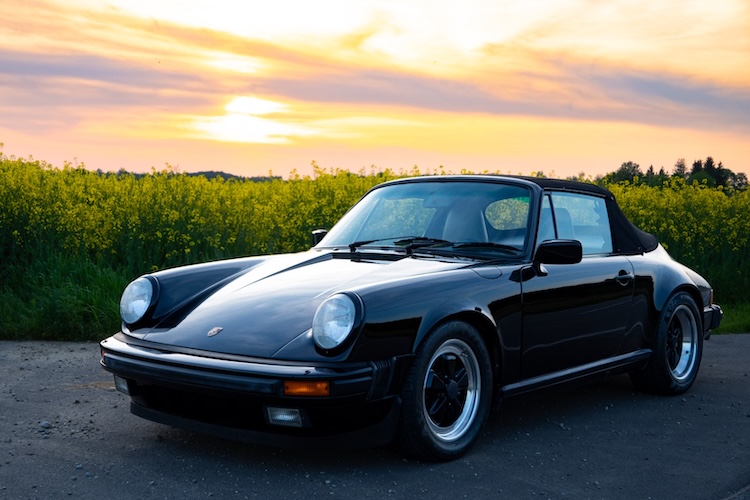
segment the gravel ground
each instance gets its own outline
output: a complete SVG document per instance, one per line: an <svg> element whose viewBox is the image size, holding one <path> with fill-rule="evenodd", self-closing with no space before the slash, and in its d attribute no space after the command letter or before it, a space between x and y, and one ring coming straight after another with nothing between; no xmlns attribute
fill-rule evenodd
<svg viewBox="0 0 750 500"><path fill-rule="evenodd" d="M145 421L129 414L127 397L115 391L110 375L98 366L98 346L94 343L0 342L0 498L311 498L478 498L497 497L524 498L685 499L750 500L750 335L723 335L708 340L698 381L685 396L665 398L635 392L626 376L618 376L590 386L533 400L506 403L492 418L477 446L466 457L447 464L427 464L404 459L392 448L338 452L333 451L307 452L251 446L207 437Z"/></svg>

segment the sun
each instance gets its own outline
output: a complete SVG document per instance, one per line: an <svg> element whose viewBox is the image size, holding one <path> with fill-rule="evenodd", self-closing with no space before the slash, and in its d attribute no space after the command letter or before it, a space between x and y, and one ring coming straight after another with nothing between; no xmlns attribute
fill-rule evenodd
<svg viewBox="0 0 750 500"><path fill-rule="evenodd" d="M193 121L193 128L210 139L227 142L274 144L285 144L291 142L296 137L309 136L315 134L312 130L298 124L285 122L290 109L289 105L252 96L237 96L229 101L224 108L225 113L221 116L195 117Z"/></svg>

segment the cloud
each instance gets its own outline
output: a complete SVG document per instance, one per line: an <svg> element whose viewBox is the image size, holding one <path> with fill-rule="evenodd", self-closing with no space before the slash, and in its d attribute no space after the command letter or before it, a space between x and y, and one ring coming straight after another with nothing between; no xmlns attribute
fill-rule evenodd
<svg viewBox="0 0 750 500"><path fill-rule="evenodd" d="M175 89L208 86L210 81L194 73L155 70L138 63L89 54L71 54L49 55L2 51L0 55L0 74L7 79L14 79L10 83L35 82L42 83L47 80L85 82L96 82L103 85L119 86L154 91L161 89ZM95 101L91 104L102 104L102 101Z"/></svg>
<svg viewBox="0 0 750 500"><path fill-rule="evenodd" d="M606 66L580 65L573 63L559 63L554 77L541 74L503 75L502 80L469 82L382 70L345 70L335 75L321 75L315 80L276 78L255 80L255 87L262 92L272 92L295 100L347 104L354 110L359 106L403 107L443 112L550 117L567 117L575 119L621 121L659 125L683 126L686 118L700 116L710 124L727 123L738 125L750 125L750 92L694 80L678 76L617 69ZM698 128L708 123L694 123ZM520 87L515 80L524 80ZM510 82L506 89L504 81Z"/></svg>
<svg viewBox="0 0 750 500"><path fill-rule="evenodd" d="M648 16L619 2L604 9L585 2L555 2L554 8L525 12L522 8L488 9L486 19L479 15L468 16L475 30L466 46L448 48L449 43L428 44L453 17L446 15L425 18L425 32L409 31L407 22L419 13L411 9L374 10L346 29L340 26L328 37L318 29L308 44L288 43L288 37L265 31L263 40L243 35L240 28L228 33L177 24L166 19L134 17L130 12L107 8L94 11L36 0L27 3L20 21L13 21L9 7L0 7L0 111L19 130L66 128L74 124L141 114L142 120L157 123L171 115L174 119L203 120L216 128L224 106L237 96L274 100L289 106L274 116L274 141L321 123L377 123L377 119L400 119L412 112L428 125L428 113L568 119L714 129L723 126L746 129L750 124L750 93L727 73L719 76L708 65L703 73L666 59L664 65L648 55L649 44L660 57L667 53L675 59L702 42L677 37L681 30L692 37L696 32L694 25L662 27L652 36ZM676 14L683 24L707 11L692 4ZM496 17L507 19L499 36L490 29ZM711 46L691 61L710 61ZM617 16L625 11L636 23L632 26ZM466 35L457 28L448 34L455 39ZM738 38L739 47L747 47L747 34ZM605 38L608 26L619 36ZM711 18L727 25L725 16ZM734 61L748 57L731 53ZM723 41L717 50L728 51ZM420 42L420 46L397 45Z"/></svg>
<svg viewBox="0 0 750 500"><path fill-rule="evenodd" d="M589 75L596 88L605 89L614 100L628 105L630 112L624 116L632 121L678 126L688 125L685 120L694 120L689 125L698 128L708 125L722 124L750 127L750 90L745 90L711 84L677 76L662 75L650 73L619 72ZM706 120L710 123L701 123L697 120Z"/></svg>

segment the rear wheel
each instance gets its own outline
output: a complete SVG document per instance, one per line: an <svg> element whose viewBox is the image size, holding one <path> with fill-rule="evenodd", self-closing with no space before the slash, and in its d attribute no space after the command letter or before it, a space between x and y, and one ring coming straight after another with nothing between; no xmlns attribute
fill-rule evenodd
<svg viewBox="0 0 750 500"><path fill-rule="evenodd" d="M490 358L483 340L475 328L463 322L450 322L439 327L425 340L418 350L413 365L409 368L402 393L402 412L398 436L399 443L405 452L420 459L435 461L451 460L464 454L476 440L486 420L490 406L492 390L492 374Z"/></svg>
<svg viewBox="0 0 750 500"><path fill-rule="evenodd" d="M655 340L654 353L644 369L630 374L636 387L647 392L676 395L686 392L695 381L702 357L703 341L700 313L696 304L690 295L685 292L678 292L669 300L660 317Z"/></svg>

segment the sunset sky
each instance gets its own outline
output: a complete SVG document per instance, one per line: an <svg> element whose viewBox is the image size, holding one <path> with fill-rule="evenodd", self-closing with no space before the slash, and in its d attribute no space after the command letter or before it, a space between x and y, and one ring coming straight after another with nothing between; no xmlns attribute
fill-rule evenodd
<svg viewBox="0 0 750 500"><path fill-rule="evenodd" d="M311 173L311 161L325 168L410 170L416 164L424 173L438 169L530 174L539 171L559 177L610 173L627 160L671 172L676 161L712 158L734 171L750 174L750 0L460 0L273 0L16 0L0 2L0 142L5 156L32 157L57 165L80 162L90 169L146 171L171 165L181 171L220 170L240 175Z"/></svg>

